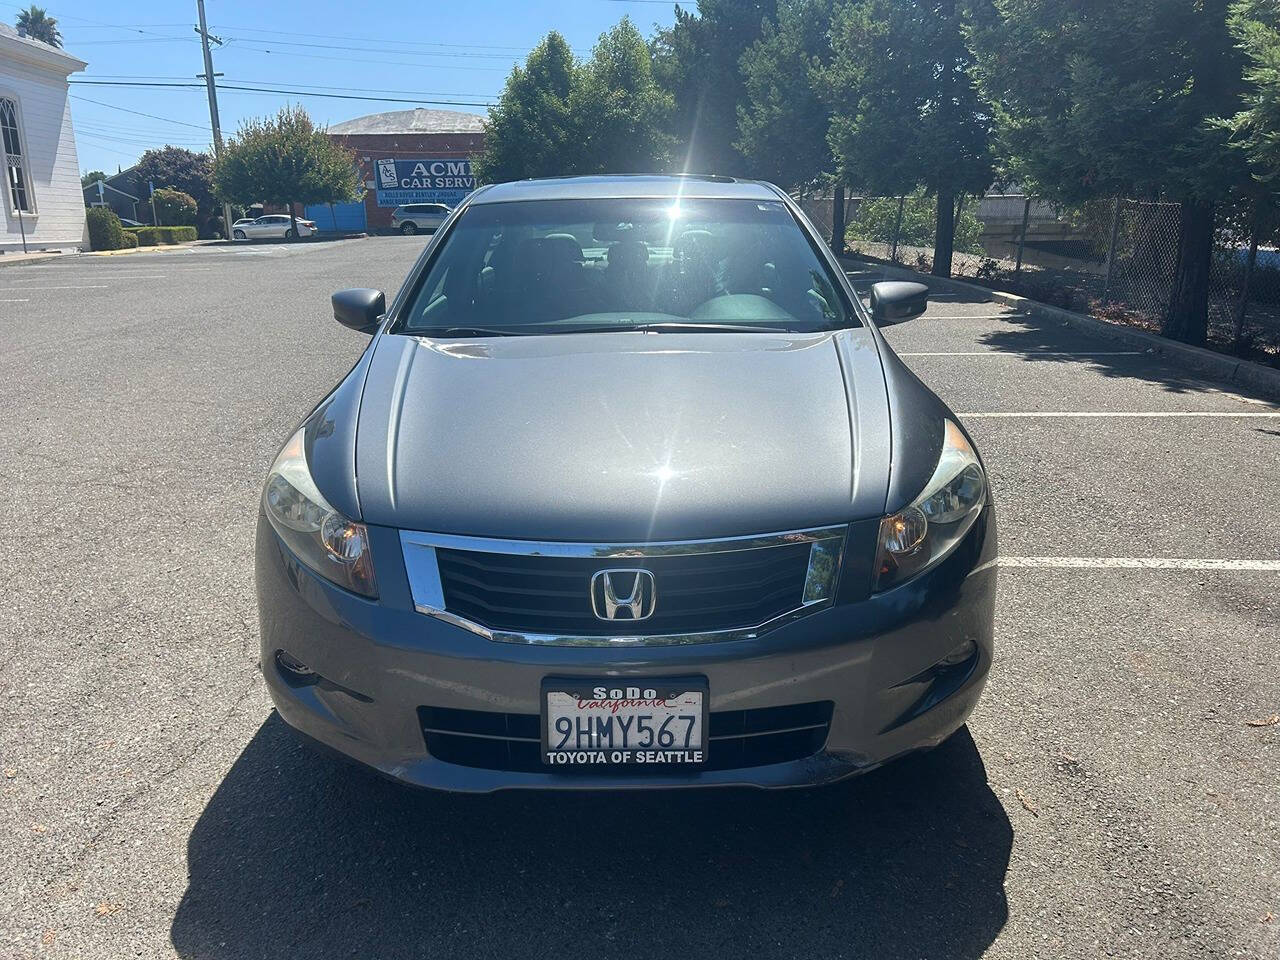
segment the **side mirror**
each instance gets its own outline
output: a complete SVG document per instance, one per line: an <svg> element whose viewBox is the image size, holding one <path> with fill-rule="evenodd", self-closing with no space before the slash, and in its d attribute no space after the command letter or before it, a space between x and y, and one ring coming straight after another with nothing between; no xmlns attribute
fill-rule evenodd
<svg viewBox="0 0 1280 960"><path fill-rule="evenodd" d="M331 300L335 320L345 326L370 335L376 331L386 310L385 297L383 291L367 288L351 288L332 293Z"/></svg>
<svg viewBox="0 0 1280 960"><path fill-rule="evenodd" d="M879 324L886 325L903 322L923 314L927 307L928 287L922 283L901 281L883 281L871 285L870 298L872 319Z"/></svg>

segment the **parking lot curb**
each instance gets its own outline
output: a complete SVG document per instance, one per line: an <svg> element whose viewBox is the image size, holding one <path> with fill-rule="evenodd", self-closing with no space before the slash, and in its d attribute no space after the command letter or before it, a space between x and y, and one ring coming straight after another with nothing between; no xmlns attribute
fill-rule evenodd
<svg viewBox="0 0 1280 960"><path fill-rule="evenodd" d="M1014 294L954 279L936 277L906 268L853 258L841 258L845 266L860 272L878 272L885 277L925 283L930 289L981 297L987 301L1009 306L1041 318L1051 320L1163 356L1176 363L1179 367L1234 384L1275 399L1280 399L1280 370L1199 347L1180 343L1152 333L1098 319L1088 315L1051 306Z"/></svg>

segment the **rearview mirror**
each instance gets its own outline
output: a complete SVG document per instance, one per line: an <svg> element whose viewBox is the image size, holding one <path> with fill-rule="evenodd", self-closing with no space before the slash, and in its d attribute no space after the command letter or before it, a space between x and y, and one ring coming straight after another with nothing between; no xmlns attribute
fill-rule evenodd
<svg viewBox="0 0 1280 960"><path fill-rule="evenodd" d="M335 319L342 325L370 335L376 331L386 310L384 293L380 290L365 288L351 288L332 293L331 301Z"/></svg>
<svg viewBox="0 0 1280 960"><path fill-rule="evenodd" d="M902 281L883 281L871 285L870 298L872 319L879 324L886 325L903 322L923 314L927 307L928 287L922 283Z"/></svg>

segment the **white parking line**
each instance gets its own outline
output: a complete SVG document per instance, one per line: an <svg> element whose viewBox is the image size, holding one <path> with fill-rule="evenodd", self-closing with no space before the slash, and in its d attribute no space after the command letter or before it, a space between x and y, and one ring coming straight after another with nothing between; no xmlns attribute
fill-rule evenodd
<svg viewBox="0 0 1280 960"><path fill-rule="evenodd" d="M113 273L108 277L102 279L119 280L152 279L165 279L168 275L123 273ZM42 282L46 282L49 278L32 278L26 281L18 280L14 282L23 283L23 289L33 289L29 284Z"/></svg>
<svg viewBox="0 0 1280 960"><path fill-rule="evenodd" d="M986 350L982 351L906 352L898 352L899 357L998 357L1015 358L1038 357L1111 356L1136 356L1145 355L1143 351L1063 351L1037 350L1017 351Z"/></svg>
<svg viewBox="0 0 1280 960"><path fill-rule="evenodd" d="M0 302L15 303L25 302L29 302L29 298L11 299L5 298L7 299L0 299Z"/></svg>
<svg viewBox="0 0 1280 960"><path fill-rule="evenodd" d="M1029 317L1029 313L1019 312L1006 312L1008 313L973 315L967 314L925 314L923 320L940 321L971 320L1018 319Z"/></svg>
<svg viewBox="0 0 1280 960"><path fill-rule="evenodd" d="M1099 557L1003 556L998 559L999 566L1014 568L1088 569L1100 568L1133 569L1214 570L1273 572L1280 572L1280 560L1247 559L1137 557Z"/></svg>
<svg viewBox="0 0 1280 960"><path fill-rule="evenodd" d="M78 289L105 289L109 286L106 284L93 284L91 285L64 285L37 287L28 286L8 287L0 287L0 290L14 292L25 292L33 290L55 290Z"/></svg>
<svg viewBox="0 0 1280 960"><path fill-rule="evenodd" d="M1280 409L1264 412L1202 411L1103 411L1091 412L1069 411L1041 412L979 412L957 413L962 419L1073 418L1181 418L1185 417L1200 418L1280 418Z"/></svg>

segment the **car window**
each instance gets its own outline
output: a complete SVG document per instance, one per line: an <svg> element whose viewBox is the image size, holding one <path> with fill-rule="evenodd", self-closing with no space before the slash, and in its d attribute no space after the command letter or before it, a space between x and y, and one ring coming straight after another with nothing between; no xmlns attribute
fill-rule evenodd
<svg viewBox="0 0 1280 960"><path fill-rule="evenodd" d="M783 202L727 199L598 199L528 201L472 205L457 219L394 330L408 333L428 331L436 335L476 328L508 334L570 332L575 328L632 329L671 325L800 331L817 331L858 325L857 317L834 276Z"/></svg>

